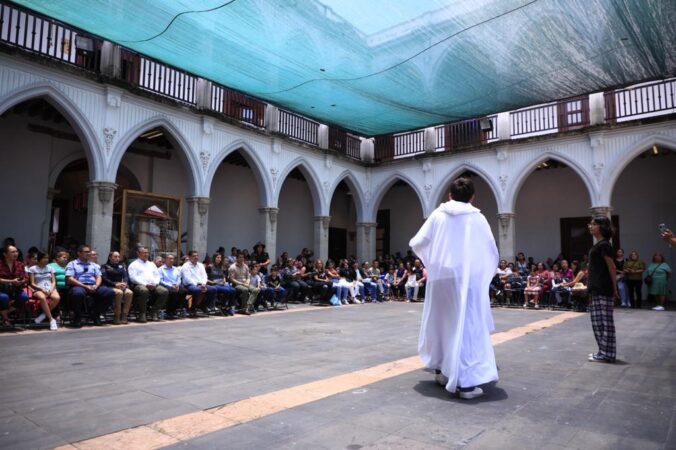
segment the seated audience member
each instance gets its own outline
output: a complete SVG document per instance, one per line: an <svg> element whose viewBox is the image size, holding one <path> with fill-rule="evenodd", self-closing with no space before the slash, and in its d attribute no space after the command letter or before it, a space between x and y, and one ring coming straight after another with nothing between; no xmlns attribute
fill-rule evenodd
<svg viewBox="0 0 676 450"><path fill-rule="evenodd" d="M289 259L288 254L288 252L284 251L277 260L277 265L279 270L280 270L287 266L287 260Z"/></svg>
<svg viewBox="0 0 676 450"><path fill-rule="evenodd" d="M109 254L107 262L101 267L101 272L104 285L112 289L115 295L113 306L114 314L113 325L128 324L128 315L132 305L133 299L133 292L129 287L129 279L125 265L121 261L121 257L118 251L114 251Z"/></svg>
<svg viewBox="0 0 676 450"><path fill-rule="evenodd" d="M233 264L236 262L237 254L239 253L239 249L238 251L237 247L232 247L231 250L231 254L228 256L227 261L227 266L228 268Z"/></svg>
<svg viewBox="0 0 676 450"><path fill-rule="evenodd" d="M14 238L12 237L6 237L3 241L2 247L3 249L7 247L8 246L12 246L16 248L18 253L17 260L22 262L23 264L24 256L22 252L17 246ZM24 268L25 270L25 265Z"/></svg>
<svg viewBox="0 0 676 450"><path fill-rule="evenodd" d="M570 269L572 270L574 278L576 276L580 269L580 264L578 260L575 260L571 261Z"/></svg>
<svg viewBox="0 0 676 450"><path fill-rule="evenodd" d="M361 274L363 278L362 282L366 293L366 300L373 302L377 302L377 285L369 274L372 268L367 260L361 265Z"/></svg>
<svg viewBox="0 0 676 450"><path fill-rule="evenodd" d="M89 261L90 246L85 245L78 246L78 258L68 263L65 271L67 283L69 286L69 301L71 309L73 312L73 326L79 329L82 325L81 319L82 309L86 302L91 298L91 303L87 304L89 308L89 315L94 325L102 325L100 315L110 307L113 301L115 294L110 288L102 285L102 279L100 269L98 265Z"/></svg>
<svg viewBox="0 0 676 450"><path fill-rule="evenodd" d="M231 265L228 272L230 281L240 297L240 313L247 315L249 315L256 312L254 307L259 291L259 289L250 285L250 273L249 268L245 263L245 256L243 253L239 253L235 263Z"/></svg>
<svg viewBox="0 0 676 450"><path fill-rule="evenodd" d="M159 268L160 278L160 285L167 289L168 293L166 308L168 318L176 318L178 309L187 309L187 301L186 299L187 293L182 284L180 268L174 267L175 255L171 254L166 254L164 260L164 265Z"/></svg>
<svg viewBox="0 0 676 450"><path fill-rule="evenodd" d="M8 318L8 314L17 308L22 310L29 299L28 295L25 290L27 280L24 266L22 262L18 260L19 252L17 248L13 245L6 245L3 249L3 257L0 261L0 313L2 320L4 326L11 326Z"/></svg>
<svg viewBox="0 0 676 450"><path fill-rule="evenodd" d="M27 270L29 278L29 285L32 290L33 298L38 300L42 311L35 320L36 325L40 323L47 317L50 325L50 330L58 330L57 322L53 317L52 312L58 305L60 300L60 296L56 288L56 281L53 268L48 265L49 261L48 255L41 252L37 252L36 257L37 264Z"/></svg>
<svg viewBox="0 0 676 450"><path fill-rule="evenodd" d="M334 261L329 261L326 268L327 275L328 275L332 283L333 289L335 293L341 304L346 304L348 303L347 299L349 294L348 284L344 277L341 277L339 271L335 267Z"/></svg>
<svg viewBox="0 0 676 450"><path fill-rule="evenodd" d="M311 280L314 293L319 296L320 302L326 304L330 303L331 296L333 295L333 288L331 280L324 267L324 265L321 259L317 259L314 264Z"/></svg>
<svg viewBox="0 0 676 450"><path fill-rule="evenodd" d="M88 258L90 263L95 264L100 268L101 267L98 262L98 254L95 250L91 250L90 253L89 258Z"/></svg>
<svg viewBox="0 0 676 450"><path fill-rule="evenodd" d="M154 259L154 263L158 269L163 266L164 262L164 257L163 259L162 255L157 255Z"/></svg>
<svg viewBox="0 0 676 450"><path fill-rule="evenodd" d="M366 274L370 279L373 286L374 284L374 289L372 289L372 302L375 302L384 297L384 291L383 280L381 279L381 275L380 264L378 260L374 260L371 267L366 270Z"/></svg>
<svg viewBox="0 0 676 450"><path fill-rule="evenodd" d="M418 295L420 289L424 288L427 276L426 271L423 267L421 261L415 258L413 267L409 270L406 285L407 301L419 301Z"/></svg>
<svg viewBox="0 0 676 450"><path fill-rule="evenodd" d="M295 265L295 261L291 259L287 259L286 264L280 271L280 275L283 281L283 285L287 292L287 300L295 301L297 296L301 289L300 285L296 279L296 275L297 269Z"/></svg>
<svg viewBox="0 0 676 450"><path fill-rule="evenodd" d="M398 300L403 300L406 296L406 290L405 286L410 268L410 264L406 263L400 262L397 267L395 284L393 288L394 293Z"/></svg>
<svg viewBox="0 0 676 450"><path fill-rule="evenodd" d="M264 279L259 270L258 265L254 264L250 269L250 285L258 290L258 294L256 299L254 303L254 310L257 311L264 310L268 310L272 309L270 304L269 299L271 292L267 288L265 284Z"/></svg>
<svg viewBox="0 0 676 450"><path fill-rule="evenodd" d="M270 271L270 274L266 277L266 281L267 289L272 291L270 297L273 307L278 303L286 304L286 290L283 286L283 281L280 275L278 266L273 266Z"/></svg>
<svg viewBox="0 0 676 450"><path fill-rule="evenodd" d="M491 293L492 299L503 296L509 300L511 297L511 286L508 280L514 275L512 268L508 265L506 260L502 259L499 262L498 268L496 270L496 275L494 278L494 282L492 286Z"/></svg>
<svg viewBox="0 0 676 450"><path fill-rule="evenodd" d="M641 292L643 275L645 271L645 263L639 259L639 255L636 251L632 251L629 256L629 259L624 263L625 280L629 297L629 300L632 307L640 309L642 305L642 290Z"/></svg>
<svg viewBox="0 0 676 450"><path fill-rule="evenodd" d="M620 301L620 306L626 308L631 306L630 300L625 278L624 266L625 264L624 253L623 249L617 249L614 261L616 270L616 280L618 293Z"/></svg>
<svg viewBox="0 0 676 450"><path fill-rule="evenodd" d="M545 280L543 274L546 270L543 263L539 262L537 266L535 264L531 265L530 273L527 278L527 283L524 292L524 303L523 307L526 308L529 303L534 303L536 309L539 308L539 302L543 284Z"/></svg>
<svg viewBox="0 0 676 450"><path fill-rule="evenodd" d="M147 306L150 301L154 302L155 319L162 320L166 307L167 298L169 293L165 287L160 284L160 274L158 268L154 262L148 260L149 255L149 251L147 247L141 246L137 250L137 259L132 262L128 268L128 273L129 279L133 285L134 296L139 312L138 322L143 323L147 323Z"/></svg>
<svg viewBox="0 0 676 450"><path fill-rule="evenodd" d="M253 253L251 256L253 264L257 265L260 273L262 276L266 276L268 272L268 266L270 263L270 259L269 255L265 250L265 245L259 241L254 246Z"/></svg>
<svg viewBox="0 0 676 450"><path fill-rule="evenodd" d="M312 288L308 282L311 281L312 271L305 266L302 261L298 260L295 262L297 271L293 274L300 287L300 292L299 292L303 302L309 302L312 294ZM311 269L311 262L310 267Z"/></svg>
<svg viewBox="0 0 676 450"><path fill-rule="evenodd" d="M223 256L219 253L215 253L211 258L212 262L206 269L208 278L207 283L209 285L214 289L215 295L221 298L223 303L223 314L233 316L234 314L237 302L236 295L236 290L227 282L227 268L225 265Z"/></svg>
<svg viewBox="0 0 676 450"><path fill-rule="evenodd" d="M347 280L350 284L350 298L353 303L364 303L365 299L366 299L364 281L365 275L362 271L357 261L353 261L348 275Z"/></svg>
<svg viewBox="0 0 676 450"><path fill-rule="evenodd" d="M529 273L529 265L523 252L519 252L517 255L516 264L516 270L520 276L527 276Z"/></svg>
<svg viewBox="0 0 676 450"><path fill-rule="evenodd" d="M588 269L582 269L577 273L573 279L562 282L558 287L559 288L558 292L568 296L569 306L572 306L572 298L575 293L575 288L577 284L578 287L585 284L588 273ZM559 300L560 296L557 296L557 304Z"/></svg>
<svg viewBox="0 0 676 450"><path fill-rule="evenodd" d="M33 266L37 263L37 254L38 250L31 247L27 253L23 261L24 267L24 271L27 271L27 269Z"/></svg>
<svg viewBox="0 0 676 450"><path fill-rule="evenodd" d="M395 297L393 292L396 285L396 272L395 268L392 263L389 268L382 281L383 291L385 297L387 301L391 301Z"/></svg>
<svg viewBox="0 0 676 450"><path fill-rule="evenodd" d="M569 281L573 279L575 275L573 270L569 265L568 261L566 259L562 259L561 261L560 276L564 281Z"/></svg>
<svg viewBox="0 0 676 450"><path fill-rule="evenodd" d="M69 253L66 251L58 251L55 256L54 261L48 265L54 270L57 291L58 291L63 302L65 299L67 293L67 289L65 273L65 269L68 262Z"/></svg>
<svg viewBox="0 0 676 450"><path fill-rule="evenodd" d="M198 252L195 250L188 251L188 261L181 266L181 273L182 285L191 297L191 302L189 310L189 317L193 318L197 318L197 308L202 306L205 296L211 297L215 294L215 290L212 286L208 285L208 277L204 265L199 262Z"/></svg>

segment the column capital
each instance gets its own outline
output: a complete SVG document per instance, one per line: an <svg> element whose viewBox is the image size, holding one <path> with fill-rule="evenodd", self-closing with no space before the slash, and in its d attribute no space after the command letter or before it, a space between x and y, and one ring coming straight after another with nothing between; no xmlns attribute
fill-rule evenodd
<svg viewBox="0 0 676 450"><path fill-rule="evenodd" d="M613 210L614 209L610 206L594 206L596 207L591 207L589 210L591 215L602 215L606 216L610 218Z"/></svg>
<svg viewBox="0 0 676 450"><path fill-rule="evenodd" d="M512 219L516 217L516 214L512 212L507 212L505 213L498 213L497 216L500 219L504 219L502 218L508 219Z"/></svg>
<svg viewBox="0 0 676 450"><path fill-rule="evenodd" d="M192 197L186 197L186 201L189 203L207 204L206 205L210 204L210 198L208 197L194 196Z"/></svg>
<svg viewBox="0 0 676 450"><path fill-rule="evenodd" d="M363 227L365 228L374 227L378 226L376 222L358 222L356 223L357 227Z"/></svg>
<svg viewBox="0 0 676 450"><path fill-rule="evenodd" d="M268 214L271 213L276 214L279 212L279 208L271 207L260 207L262 208L258 208L258 211L263 214L268 213Z"/></svg>
<svg viewBox="0 0 676 450"><path fill-rule="evenodd" d="M86 184L87 190L96 190L98 193L98 198L101 203L104 204L108 203L112 199L114 192L118 186L116 183L109 181L91 181Z"/></svg>

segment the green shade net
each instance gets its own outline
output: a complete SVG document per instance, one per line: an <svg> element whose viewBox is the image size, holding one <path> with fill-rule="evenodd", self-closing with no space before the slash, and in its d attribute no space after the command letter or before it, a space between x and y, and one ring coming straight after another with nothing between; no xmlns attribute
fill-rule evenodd
<svg viewBox="0 0 676 450"><path fill-rule="evenodd" d="M668 0L233 0L20 0L15 2L174 66L324 122L346 128L368 136L418 128L503 111L646 80L671 76L676 73L676 1Z"/></svg>

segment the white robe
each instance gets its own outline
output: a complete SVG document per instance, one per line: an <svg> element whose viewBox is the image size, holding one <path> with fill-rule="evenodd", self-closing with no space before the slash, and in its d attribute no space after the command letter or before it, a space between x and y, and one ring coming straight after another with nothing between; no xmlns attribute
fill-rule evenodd
<svg viewBox="0 0 676 450"><path fill-rule="evenodd" d="M449 379L446 389L450 392L455 392L457 387L471 387L498 380L498 375L490 334L494 329L489 297L489 285L498 264L499 256L493 235L487 221L477 208L470 204L451 200L441 205L433 212L410 242L411 247L427 268L427 283L418 350L423 363L430 369L440 370Z"/></svg>

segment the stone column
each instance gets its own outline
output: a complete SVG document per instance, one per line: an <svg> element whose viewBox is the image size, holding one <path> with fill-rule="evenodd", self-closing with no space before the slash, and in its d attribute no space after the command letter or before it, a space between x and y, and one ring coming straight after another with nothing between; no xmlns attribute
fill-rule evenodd
<svg viewBox="0 0 676 450"><path fill-rule="evenodd" d="M198 78L195 85L195 103L198 108L202 109L211 110L211 101L212 87L213 83L210 81L202 78Z"/></svg>
<svg viewBox="0 0 676 450"><path fill-rule="evenodd" d="M199 258L202 259L207 255L208 221L208 212L210 201L209 197L190 197L186 199L188 206L187 231L187 251L195 250L199 253Z"/></svg>
<svg viewBox="0 0 676 450"><path fill-rule="evenodd" d="M266 247L265 251L269 254L270 258L273 262L269 267L273 265L277 258L276 251L276 227L277 217L279 210L278 208L272 208L266 207L264 208L259 208L259 212L261 216L261 234L264 238L262 240Z"/></svg>
<svg viewBox="0 0 676 450"><path fill-rule="evenodd" d="M498 247L500 258L509 261L514 261L516 254L515 227L515 213L501 213L496 216L498 216L499 231L498 236Z"/></svg>
<svg viewBox="0 0 676 450"><path fill-rule="evenodd" d="M328 258L328 248L330 216L314 216L314 249L315 257L325 262Z"/></svg>
<svg viewBox="0 0 676 450"><path fill-rule="evenodd" d="M357 241L356 243L357 257L360 262L373 260L375 256L376 246L376 241L375 236L377 223L367 223L361 222L357 224Z"/></svg>
<svg viewBox="0 0 676 450"><path fill-rule="evenodd" d="M329 147L329 129L328 125L320 124L318 130L318 146L323 149L328 149Z"/></svg>
<svg viewBox="0 0 676 450"><path fill-rule="evenodd" d="M97 251L101 258L105 259L110 251L112 231L113 208L114 204L113 199L117 184L109 181L93 181L87 184L88 194L87 226L86 231L86 244L90 245L91 249Z"/></svg>
<svg viewBox="0 0 676 450"><path fill-rule="evenodd" d="M266 130L270 132L279 132L279 111L277 107L270 104L267 104L265 112L265 118L264 122Z"/></svg>

